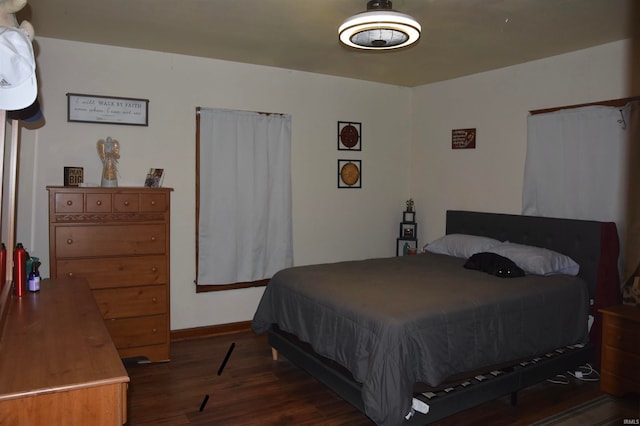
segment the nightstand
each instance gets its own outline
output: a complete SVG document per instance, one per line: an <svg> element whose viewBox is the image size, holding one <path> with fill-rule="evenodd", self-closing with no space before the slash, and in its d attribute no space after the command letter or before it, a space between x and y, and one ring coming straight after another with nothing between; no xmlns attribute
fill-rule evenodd
<svg viewBox="0 0 640 426"><path fill-rule="evenodd" d="M601 377L600 386L602 391L619 396L629 392L635 392L640 394L640 308L627 305L618 305L598 310L603 314L602 358Z"/></svg>

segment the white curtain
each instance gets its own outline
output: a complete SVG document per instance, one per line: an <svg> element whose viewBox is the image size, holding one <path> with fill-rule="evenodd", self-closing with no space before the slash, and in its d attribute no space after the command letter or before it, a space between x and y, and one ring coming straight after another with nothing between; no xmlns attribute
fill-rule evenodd
<svg viewBox="0 0 640 426"><path fill-rule="evenodd" d="M197 283L204 285L249 282L270 278L276 271L293 265L291 206L290 150L291 116L287 115L200 108L199 184L198 269Z"/></svg>
<svg viewBox="0 0 640 426"><path fill-rule="evenodd" d="M590 106L528 116L528 134L523 193L523 214L533 215L616 222L621 235L624 214L626 151L625 116L628 116L628 108Z"/></svg>
<svg viewBox="0 0 640 426"><path fill-rule="evenodd" d="M528 134L522 206L524 215L531 215L615 222L621 247L625 247L627 165L628 125L632 108L630 103L624 107L590 106L528 116ZM624 272L624 260L621 255L618 266L620 271Z"/></svg>

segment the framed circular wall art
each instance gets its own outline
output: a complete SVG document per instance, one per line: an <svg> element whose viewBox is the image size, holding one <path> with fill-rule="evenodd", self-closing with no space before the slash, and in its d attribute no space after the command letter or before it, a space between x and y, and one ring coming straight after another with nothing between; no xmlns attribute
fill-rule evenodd
<svg viewBox="0 0 640 426"><path fill-rule="evenodd" d="M338 161L338 188L362 188L362 183L361 160L350 160L342 159Z"/></svg>
<svg viewBox="0 0 640 426"><path fill-rule="evenodd" d="M338 143L338 150L361 151L362 136L361 131L362 131L362 127L361 123L353 122L346 122L338 121L338 133L337 137Z"/></svg>

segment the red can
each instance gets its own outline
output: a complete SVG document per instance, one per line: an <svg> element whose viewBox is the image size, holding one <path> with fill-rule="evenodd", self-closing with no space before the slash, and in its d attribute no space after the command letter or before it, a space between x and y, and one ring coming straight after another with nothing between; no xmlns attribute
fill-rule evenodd
<svg viewBox="0 0 640 426"><path fill-rule="evenodd" d="M26 290L27 278L26 263L27 259L27 253L22 244L23 243L18 243L13 254L13 269L14 291L16 296L21 297L25 294Z"/></svg>

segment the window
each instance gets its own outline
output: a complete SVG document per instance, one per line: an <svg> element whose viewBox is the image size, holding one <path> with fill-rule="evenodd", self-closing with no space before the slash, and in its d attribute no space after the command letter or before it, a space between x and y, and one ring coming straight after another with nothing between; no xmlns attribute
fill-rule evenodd
<svg viewBox="0 0 640 426"><path fill-rule="evenodd" d="M290 153L291 115L199 108L197 112L196 187L196 288L198 292L264 285L274 273L293 264L292 243Z"/></svg>

